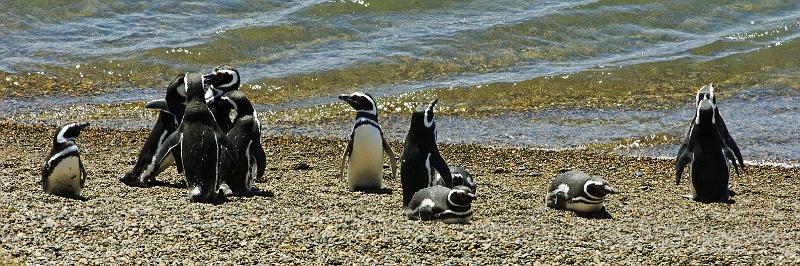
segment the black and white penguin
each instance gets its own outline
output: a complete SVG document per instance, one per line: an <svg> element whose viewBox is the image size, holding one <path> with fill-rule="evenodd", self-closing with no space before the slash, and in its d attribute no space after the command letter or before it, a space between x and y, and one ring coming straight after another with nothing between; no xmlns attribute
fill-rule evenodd
<svg viewBox="0 0 800 266"><path fill-rule="evenodd" d="M237 195L235 196L248 195L253 189L253 183L258 179L263 178L266 162L266 156L263 148L261 144L261 126L256 113L252 105L242 92L238 90L227 92L221 96L220 101L228 103L236 112L236 116L232 128L227 134L236 149L238 153L239 167L234 168L227 166L221 168L233 170L224 174L220 188L226 195ZM225 164L231 164L226 161Z"/></svg>
<svg viewBox="0 0 800 266"><path fill-rule="evenodd" d="M465 168L458 166L451 166L449 167L452 177L453 186L464 186L470 188L473 194L477 194L476 188L476 184L472 175ZM436 170L433 180L433 185L445 185L444 180L441 174Z"/></svg>
<svg viewBox="0 0 800 266"><path fill-rule="evenodd" d="M433 110L438 101L435 99L427 105L420 105L412 115L410 128L405 140L401 163L401 183L403 191L403 207L407 206L414 194L421 189L434 185L434 170L439 173L443 181L445 187L453 187L452 175L447 164L440 154L436 141L436 125L434 118Z"/></svg>
<svg viewBox="0 0 800 266"><path fill-rule="evenodd" d="M557 175L551 184L546 195L545 199L547 207L563 210L569 210L582 213L589 213L598 212L604 209L604 199L606 195L618 193L607 181L600 177L596 176L591 176L584 172L579 170L573 170Z"/></svg>
<svg viewBox="0 0 800 266"><path fill-rule="evenodd" d="M695 100L695 105L699 104L701 100L706 99L710 100L714 107L714 119L720 134L723 138L725 143L730 149L731 154L726 155L729 157L733 157L738 162L738 166L744 169L743 157L739 148L735 141L729 132L722 116L719 110L714 93L714 89L713 84L703 86L697 93ZM687 131L687 139L697 119L697 112L690 122L689 131ZM685 142L681 144L681 149L685 149L686 144ZM738 175L739 170L737 166L735 169Z"/></svg>
<svg viewBox="0 0 800 266"><path fill-rule="evenodd" d="M346 102L356 110L355 122L341 160L340 176L343 176L345 165L348 164L347 171L347 183L350 191L374 190L383 188L383 153L388 154L393 179L396 175L396 160L395 155L385 138L378 121L377 105L373 97L364 93L356 92L349 94L342 94L338 98Z"/></svg>
<svg viewBox="0 0 800 266"><path fill-rule="evenodd" d="M436 185L424 188L416 192L407 206L403 210L403 214L411 220L441 220L446 223L469 223L473 212L471 206L471 202L477 198L468 187L461 186L457 186L451 189L443 186Z"/></svg>
<svg viewBox="0 0 800 266"><path fill-rule="evenodd" d="M140 151L133 169L127 172L119 181L130 186L144 187L148 187L155 181L155 177L176 161L172 153L160 163L155 157L156 152L163 143L167 136L176 130L183 116L185 108L185 94L184 75L180 75L173 80L167 87L166 94L164 99L156 100L146 103L145 108L158 110L159 112L156 124L155 124ZM179 173L182 169L178 165Z"/></svg>
<svg viewBox="0 0 800 266"><path fill-rule="evenodd" d="M46 193L69 198L82 199L81 192L86 180L86 174L83 163L80 158L80 152L76 143L76 139L82 130L90 124L86 123L71 123L63 126L53 137L53 146L47 158L43 164L41 172L41 184L43 189Z"/></svg>
<svg viewBox="0 0 800 266"><path fill-rule="evenodd" d="M730 202L729 182L730 174L729 162L738 168L735 153L727 145L724 137L721 133L715 111L715 107L711 99L705 98L699 101L693 124L679 150L676 160L676 185L679 184L685 166L691 163L691 184L692 194L684 196L702 202Z"/></svg>
<svg viewBox="0 0 800 266"><path fill-rule="evenodd" d="M233 125L233 123L230 118L232 108L228 103L219 101L219 99L224 93L236 90L238 90L240 86L240 78L238 70L236 68L226 65L216 67L210 74L203 75L206 83L210 85L205 92L206 101L211 111L214 115L220 128L225 132L229 131Z"/></svg>
<svg viewBox="0 0 800 266"><path fill-rule="evenodd" d="M206 104L204 93L204 83L202 75L198 73L187 73L184 82L187 96L185 112L178 128L170 135L165 140L156 153L156 157L159 164L174 150L180 151L180 157L176 158L183 167L190 201L195 202L207 202L216 200L218 190L220 174L230 169L220 169L222 155L236 158L236 150L227 136L218 126L214 117ZM234 159L234 168L237 162Z"/></svg>

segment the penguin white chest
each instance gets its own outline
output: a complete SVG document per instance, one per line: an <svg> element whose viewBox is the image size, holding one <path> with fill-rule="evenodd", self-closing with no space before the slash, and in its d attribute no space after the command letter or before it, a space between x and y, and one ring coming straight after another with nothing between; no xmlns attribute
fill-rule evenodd
<svg viewBox="0 0 800 266"><path fill-rule="evenodd" d="M579 196L578 198L567 201L566 208L569 210L586 213L589 213L601 211L604 207L603 200L593 201L587 200Z"/></svg>
<svg viewBox="0 0 800 266"><path fill-rule="evenodd" d="M52 171L47 181L46 192L52 194L73 194L79 197L81 188L81 174L78 156L71 156L65 158L58 162L58 164L54 166Z"/></svg>
<svg viewBox="0 0 800 266"><path fill-rule="evenodd" d="M353 134L353 145L349 160L348 173L348 184L351 190L358 188L382 188L383 154L383 142L380 131L376 127L365 125L356 128Z"/></svg>

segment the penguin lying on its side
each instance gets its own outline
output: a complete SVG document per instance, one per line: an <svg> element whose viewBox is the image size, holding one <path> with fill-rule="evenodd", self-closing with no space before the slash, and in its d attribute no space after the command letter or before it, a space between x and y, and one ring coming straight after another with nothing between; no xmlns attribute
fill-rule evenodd
<svg viewBox="0 0 800 266"><path fill-rule="evenodd" d="M403 191L403 207L407 206L416 192L434 184L434 170L440 174L444 186L449 188L454 186L450 169L438 150L436 142L436 125L433 110L439 100L435 99L428 104L419 106L412 115L410 128L405 140L403 152L401 159L401 183Z"/></svg>
<svg viewBox="0 0 800 266"><path fill-rule="evenodd" d="M83 163L80 158L80 153L75 141L81 131L89 125L88 123L72 123L63 126L53 137L53 146L47 158L43 164L41 172L41 184L44 192L59 196L83 200L84 199L81 195L81 190L85 184L86 174Z"/></svg>
<svg viewBox="0 0 800 266"><path fill-rule="evenodd" d="M219 169L223 156L230 156L230 158L238 158L236 149L226 135L219 127L206 104L204 94L204 80L201 74L193 73L187 73L184 82L187 95L186 109L178 129L165 140L156 153L156 160L159 164L174 150L180 151L180 163L183 167L190 201L195 202L209 202L217 200L217 196L220 174L232 169ZM238 160L233 160L233 168L237 167Z"/></svg>
<svg viewBox="0 0 800 266"><path fill-rule="evenodd" d="M349 161L347 176L347 181L350 191L361 191L378 190L383 188L383 152L389 156L393 179L396 175L396 160L395 155L385 138L378 122L376 102L371 95L358 92L348 94L341 94L338 99L345 101L357 111L355 123L351 132L348 144L345 149L342 157L340 169L340 176L342 176L345 166Z"/></svg>
<svg viewBox="0 0 800 266"><path fill-rule="evenodd" d="M236 117L232 126L227 135L237 150L238 154L239 167L232 168L230 161L225 161L222 168L225 169L232 169L232 171L223 173L220 188L226 196L233 195L239 196L248 195L253 191L253 185L254 181L263 177L266 163L266 156L263 148L261 144L261 126L256 113L252 105L242 92L238 91L229 91L221 96L220 101L228 103L232 109L236 110Z"/></svg>
<svg viewBox="0 0 800 266"><path fill-rule="evenodd" d="M468 187L462 186L457 186L452 189L437 185L419 190L415 193L407 206L403 210L403 215L412 220L441 220L446 223L469 223L473 212L471 206L471 202L477 198Z"/></svg>
<svg viewBox="0 0 800 266"><path fill-rule="evenodd" d="M679 150L676 160L676 185L679 184L685 166L691 162L691 181L692 195L683 196L702 202L730 202L729 180L730 176L729 162L738 168L737 159L721 133L716 116L716 107L710 99L705 98L700 100L697 106L694 123Z"/></svg>
<svg viewBox="0 0 800 266"><path fill-rule="evenodd" d="M546 195L545 200L547 207L563 210L569 210L582 213L590 213L602 211L605 208L604 203L604 197L609 194L614 194L618 192L606 182L602 177L590 176L584 171L574 170L557 175L551 184Z"/></svg>

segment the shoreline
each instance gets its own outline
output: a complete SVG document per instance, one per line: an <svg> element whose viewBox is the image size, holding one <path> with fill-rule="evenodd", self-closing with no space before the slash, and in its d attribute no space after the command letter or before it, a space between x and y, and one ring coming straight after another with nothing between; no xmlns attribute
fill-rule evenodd
<svg viewBox="0 0 800 266"><path fill-rule="evenodd" d="M673 162L652 158L630 157L586 151L552 151L488 147L472 144L444 144L439 147L449 164L464 166L476 176L479 199L473 203L474 215L469 225L446 225L442 223L409 221L400 214L401 191L398 179L384 178L390 194L347 193L345 182L336 175L344 141L303 137L261 137L268 159L265 178L255 186L274 193L273 197L234 198L221 205L189 204L184 190L171 187L130 188L117 181L131 167L148 130L123 131L91 126L77 139L89 177L83 194L91 199L81 202L43 194L38 184L39 168L49 148L55 127L1 123L0 128L12 134L3 140L3 197L0 233L0 261L14 263L76 262L80 264L184 262L188 264L216 261L235 264L374 263L470 264L553 263L672 263L800 263L800 247L797 243L800 204L795 195L800 169L749 165L741 178L731 177L736 204L701 204L679 197L688 192L687 182L675 187ZM604 177L622 193L608 196L606 204L611 219L598 219L545 208L543 200L546 188L557 172L577 168ZM157 179L178 185L182 179L170 168ZM400 143L391 142L394 151L401 152ZM302 163L309 165L308 171L296 166Z"/></svg>

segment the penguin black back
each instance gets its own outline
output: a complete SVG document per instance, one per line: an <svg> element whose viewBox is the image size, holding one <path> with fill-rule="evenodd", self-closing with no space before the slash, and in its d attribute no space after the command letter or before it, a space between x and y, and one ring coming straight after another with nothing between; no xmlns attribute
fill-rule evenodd
<svg viewBox="0 0 800 266"><path fill-rule="evenodd" d="M428 104L419 106L412 115L410 127L407 136L405 140L403 153L401 159L401 181L403 192L403 207L407 206L412 197L419 190L432 185L434 174L434 170L440 173L444 182L446 187L450 188L453 184L450 170L447 164L440 154L436 142L436 125L433 110L438 101L435 99Z"/></svg>
<svg viewBox="0 0 800 266"><path fill-rule="evenodd" d="M232 109L236 110L236 114L231 130L226 134L238 152L239 167L232 167L227 157L224 163L223 169L233 169L223 174L221 190L227 194L234 195L246 195L253 191L253 183L258 179L263 177L266 161L266 156L260 141L261 134L260 129L260 123L258 120L257 115L252 105L242 92L236 90L225 93L221 96L220 101L229 104Z"/></svg>

